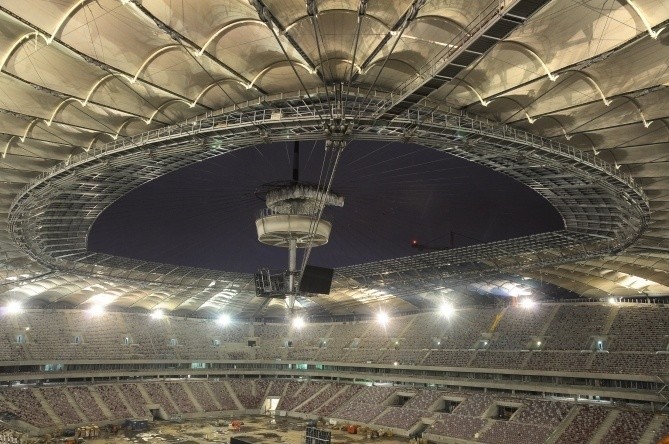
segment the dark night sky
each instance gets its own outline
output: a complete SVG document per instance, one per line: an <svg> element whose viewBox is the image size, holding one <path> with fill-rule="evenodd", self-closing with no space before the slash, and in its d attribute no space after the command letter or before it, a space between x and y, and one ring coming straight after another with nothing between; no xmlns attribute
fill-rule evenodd
<svg viewBox="0 0 669 444"><path fill-rule="evenodd" d="M309 262L314 265L336 267L418 253L410 245L413 238L427 245L448 246L450 230L455 232L455 246L505 239L563 228L560 216L547 201L527 187L499 173L429 148L408 144L353 141L346 147L335 175L333 190L345 196L345 207L330 209L334 226L329 244L313 250ZM106 209L96 221L89 236L89 250L171 264L253 273L259 267L286 269L287 250L262 245L257 241L254 222L257 211L265 204L255 196L255 190L264 183L291 179L293 142L286 142L248 148L195 164L148 183L131 192ZM301 142L300 179L316 183L323 159L323 142Z"/></svg>

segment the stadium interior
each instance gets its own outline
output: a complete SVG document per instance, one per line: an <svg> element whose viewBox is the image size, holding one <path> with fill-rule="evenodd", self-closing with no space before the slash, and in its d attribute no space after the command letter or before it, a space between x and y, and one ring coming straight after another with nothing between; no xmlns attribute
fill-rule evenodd
<svg viewBox="0 0 669 444"><path fill-rule="evenodd" d="M160 423L250 415L266 415L388 431L406 442L521 444L669 444L669 0L0 0L0 443L20 444L80 427L118 425L133 420Z"/></svg>

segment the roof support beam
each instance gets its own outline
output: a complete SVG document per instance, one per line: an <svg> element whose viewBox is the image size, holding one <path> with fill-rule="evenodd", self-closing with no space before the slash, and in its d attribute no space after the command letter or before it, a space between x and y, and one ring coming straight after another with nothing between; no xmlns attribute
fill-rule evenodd
<svg viewBox="0 0 669 444"><path fill-rule="evenodd" d="M378 118L385 120L391 120L405 109L409 108L443 84L443 80L436 81L437 77L451 64L471 46L475 43L505 17L503 16L524 0L500 0L491 2L466 28L466 30L461 30L442 51L420 68L416 76L405 81L392 92L388 101L376 114ZM515 18L509 22L517 25L521 22ZM458 65L455 70L459 71L465 68ZM420 91L427 86L427 91ZM503 33L508 35L508 30Z"/></svg>
<svg viewBox="0 0 669 444"><path fill-rule="evenodd" d="M185 43L193 50L188 52L195 58L204 55L224 70L232 74L235 79L243 84L248 86L248 89L254 88L259 94L266 94L266 92L256 86L252 85L249 80L241 74L206 50L206 47L216 35L226 30L227 26L222 28L208 40L204 47L199 47L196 43L163 22L142 5L141 1L133 0L129 0L125 4L132 4L136 10L155 23L157 27L181 45ZM239 24L249 22L246 20L242 20L231 23L229 26L235 26ZM213 83L218 81L210 75ZM219 78L218 82L222 81Z"/></svg>

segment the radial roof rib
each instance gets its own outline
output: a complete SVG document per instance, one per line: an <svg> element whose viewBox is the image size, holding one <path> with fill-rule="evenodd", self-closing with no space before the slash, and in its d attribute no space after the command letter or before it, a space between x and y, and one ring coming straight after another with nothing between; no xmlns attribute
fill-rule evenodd
<svg viewBox="0 0 669 444"><path fill-rule="evenodd" d="M511 95L498 97L491 103L506 104L508 111L499 117L506 123L517 123L529 117L533 120L587 104L600 104L601 114L609 112L611 107L630 106L636 105L636 118L640 118L642 111L637 102L626 95L639 96L666 89L661 86L669 79L664 69L666 65L661 53L656 52L659 43L650 39L642 39L640 43L602 61L596 63L581 71L570 70L561 74L560 78L553 82L546 78L542 78L524 87L512 91ZM643 60L636 63L634 68L618 74L616 79L611 73L623 60L629 60L631 53L638 49L644 55ZM575 129L568 123L564 128L568 134ZM627 76L635 78L635 82L631 83L626 81ZM501 98L513 99L505 101ZM513 105L514 99L518 106Z"/></svg>
<svg viewBox="0 0 669 444"><path fill-rule="evenodd" d="M138 101L136 95L133 101L120 103L118 93L112 99L111 94L105 94L105 90L116 86L120 86L123 80L112 75L106 76L86 91L82 91L81 95L69 96L62 92L50 89L21 78L11 73L3 72L2 74L28 86L45 95L50 95L59 100L54 106L53 110L58 110L61 115L74 105L78 104L80 108L77 113L77 117L81 118L82 108L84 104L91 109L99 109L108 115L115 114L127 116L124 121L134 119L145 122L149 120L156 106L146 107L151 103L143 99ZM164 116L158 115L152 118L149 124L145 125L140 131L149 128L153 124L165 124ZM137 114L137 110L141 111L145 108L144 115ZM95 119L86 112L86 116ZM98 98L106 103L97 101ZM106 123L110 125L114 121ZM48 111L45 106L44 112ZM119 106L125 108L120 110Z"/></svg>
<svg viewBox="0 0 669 444"><path fill-rule="evenodd" d="M266 6L262 0L251 0L250 3L256 10L258 19L269 29L280 51L277 52L279 58L267 64L254 78L253 83L257 82L261 76L265 76L271 71L281 66L288 66L296 82L294 84L298 89L305 90L310 102L312 99L309 90L325 81L316 69L316 65L309 57L296 41L287 33L285 27L276 18L271 9Z"/></svg>
<svg viewBox="0 0 669 444"><path fill-rule="evenodd" d="M37 51L31 52L42 58L45 52L41 49L48 50L54 56L67 59L70 63L60 63L60 67L71 69L71 64L81 64L80 74L89 74L90 80L86 83L93 85L110 74L122 76L130 81L126 83L128 89L136 83L155 90L165 95L170 99L180 100L187 104L192 103L193 99L182 95L178 92L156 84L147 80L142 76L145 66L155 57L157 48L148 51L141 65L134 73L115 66L110 65L83 52L71 45L44 30L30 23L28 19L21 17L4 7L0 6L0 11L20 21L33 29L34 35L33 39L38 47ZM21 43L15 48L23 50L26 46ZM41 12L41 8L36 8L34 12ZM55 29L63 30L60 26L56 25ZM79 87L73 86L74 90L79 90L81 83ZM72 78L60 77L66 79L71 82ZM74 57L68 56L67 52L71 53ZM24 60L30 60L30 54ZM39 40L38 35L44 37Z"/></svg>
<svg viewBox="0 0 669 444"><path fill-rule="evenodd" d="M509 94L512 89L522 87L538 79L557 81L561 75L560 70L584 70L595 62L602 62L613 54L628 51L630 46L635 47L638 43L649 40L657 45L662 44L659 40L649 38L643 25L636 23L636 15L620 4L600 1L584 4L573 2L552 2L533 16L528 25L518 28L504 41L494 47L473 67L459 75L457 79L444 87L436 96L442 98L447 97L452 103L471 104L478 100L465 88L453 89L461 78L475 85L480 95L487 100L494 98L501 94ZM652 15L653 27L663 29L669 16L669 8L657 5ZM606 73L613 75L634 67L626 64ZM537 38L542 32L550 33L551 39ZM572 20L573 14L580 14L584 20ZM609 8L608 15L601 12ZM601 87L608 92L607 84ZM642 57L631 56L636 60Z"/></svg>
<svg viewBox="0 0 669 444"><path fill-rule="evenodd" d="M521 24L532 14L546 4L550 0L520 0L516 1L507 1L502 4L493 2L483 9L475 19L465 25L458 35L449 42L445 49L419 69L416 76L403 82L399 87L394 89L391 100L379 112L380 118L386 120L391 119L441 87L444 83L453 78L501 39L508 35L511 31Z"/></svg>
<svg viewBox="0 0 669 444"><path fill-rule="evenodd" d="M669 287L669 275L666 270L655 270L651 268L633 264L626 263L614 260L604 261L591 261L586 262L584 265L600 268L609 268L626 274L630 276L636 276L648 281L654 282L665 287Z"/></svg>
<svg viewBox="0 0 669 444"><path fill-rule="evenodd" d="M317 70L314 62L292 36L286 32L286 28L275 16L271 8L266 5L263 0L250 0L251 5L256 9L259 19L264 22L273 29L276 28L277 32L274 34L283 35L294 51L298 53L302 62L307 64L307 66L313 71ZM308 11L311 10L310 15L314 15L316 6L313 0L306 0L306 7Z"/></svg>
<svg viewBox="0 0 669 444"><path fill-rule="evenodd" d="M226 64L219 58L215 57L205 48L198 46L195 42L167 23L158 17L142 2L131 0L127 4L135 7L138 13L142 14L152 21L158 28L164 32L179 44L183 46L188 53L210 79L209 86L226 79L219 74L208 72L198 59L204 55L206 58L232 76L231 80L236 81L245 87L250 86L248 89L252 89L258 93L263 94L267 93L256 85L251 84L251 80L245 77L234 69ZM230 99L230 103L236 103L224 89L223 93Z"/></svg>

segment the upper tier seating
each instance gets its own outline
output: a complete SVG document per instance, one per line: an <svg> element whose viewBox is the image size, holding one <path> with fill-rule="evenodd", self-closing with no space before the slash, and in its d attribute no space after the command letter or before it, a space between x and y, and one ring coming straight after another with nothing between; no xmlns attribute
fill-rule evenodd
<svg viewBox="0 0 669 444"><path fill-rule="evenodd" d="M183 361L199 363L220 360L290 360L300 362L329 362L372 363L381 365L432 366L450 368L509 369L562 372L621 373L635 375L655 375L669 372L669 354L663 353L669 346L669 308L658 306L587 304L541 304L530 309L521 307L460 309L447 319L434 313L422 313L391 320L385 328L374 322L309 324L300 330L286 324L256 324L236 323L223 327L212 320L183 318L152 319L148 315L110 312L93 318L88 312L73 310L28 310L11 317L0 317L0 358L10 366L12 361L67 364L74 361ZM603 353L594 351L596 338L604 338ZM250 339L257 340L255 348L247 346Z"/></svg>
<svg viewBox="0 0 669 444"><path fill-rule="evenodd" d="M547 330L543 348L545 350L586 350L591 347L592 337L603 334L603 328L613 307L606 305L577 305L561 305Z"/></svg>
<svg viewBox="0 0 669 444"><path fill-rule="evenodd" d="M667 334L669 330L669 313L666 309L654 306L633 306L620 308L609 332L613 338L611 342L611 351L653 352L667 349L669 338Z"/></svg>

